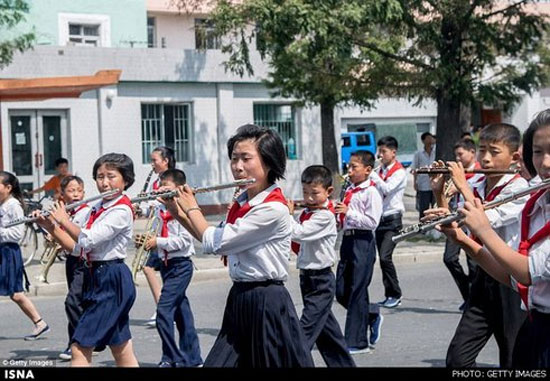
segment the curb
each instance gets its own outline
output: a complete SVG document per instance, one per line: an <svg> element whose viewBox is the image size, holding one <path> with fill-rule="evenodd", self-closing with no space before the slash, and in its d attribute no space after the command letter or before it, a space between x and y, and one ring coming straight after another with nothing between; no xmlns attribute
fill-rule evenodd
<svg viewBox="0 0 550 381"><path fill-rule="evenodd" d="M394 263L402 265L413 264L421 264L425 263L442 262L443 254L443 247L435 247L432 249L419 251L417 247L414 253L396 253L393 257ZM40 283L31 285L30 289L27 295L32 297L39 296L59 296L67 294L67 287L66 282L53 282L51 283ZM224 279L229 280L229 274L227 268L215 268L211 269L207 268L203 269L195 270L193 274L192 282L195 283ZM141 273L138 277L136 287L143 288L148 286L147 281ZM294 275L299 273L294 260L289 265L289 273ZM403 250L413 249L412 248L403 248ZM198 264L200 269L200 261Z"/></svg>

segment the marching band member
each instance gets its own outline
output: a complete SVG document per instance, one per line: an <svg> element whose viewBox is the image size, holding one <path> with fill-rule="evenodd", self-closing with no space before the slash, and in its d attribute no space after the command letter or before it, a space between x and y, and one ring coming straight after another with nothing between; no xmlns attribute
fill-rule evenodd
<svg viewBox="0 0 550 381"><path fill-rule="evenodd" d="M7 228L2 227L7 223L13 220L24 217L22 192L17 178L11 173L4 171L0 171L0 295L7 296L18 305L25 314L34 324L34 328L31 334L24 337L25 340L36 340L50 330L49 326L41 317L35 306L28 297L24 294L23 283L23 278L25 278L25 288L28 290L29 285L23 265L21 251L18 243L23 236L24 224L17 225Z"/></svg>
<svg viewBox="0 0 550 381"><path fill-rule="evenodd" d="M124 263L127 244L132 240L133 212L131 202L126 195L118 193L104 198L93 206L85 227L81 228L71 221L62 204L54 204L51 216L60 227L54 230L54 235L66 249L79 251L89 271L84 271L84 294L83 313L71 338L72 366L90 366L93 349L100 350L109 345L117 366L137 366L138 362L134 354L129 326L129 312L134 302L136 294L130 270ZM94 163L93 176L99 192L106 192L114 189L127 190L134 182L133 161L126 154L111 153L102 156Z"/></svg>
<svg viewBox="0 0 550 381"><path fill-rule="evenodd" d="M246 191L238 197L228 214L226 225L217 228L209 226L196 202L191 189L186 185L177 200L177 208L174 202L168 202L171 214L185 225L194 236L201 241L205 252L227 255L230 276L234 283L229 293L224 313L222 327L214 344L204 363L204 367L313 367L313 361L292 300L283 282L287 280L291 231L289 211L286 200L276 182L283 177L286 165L286 155L281 139L273 130L252 125L243 125L227 143L232 173L235 179L255 178L256 182L247 186Z"/></svg>

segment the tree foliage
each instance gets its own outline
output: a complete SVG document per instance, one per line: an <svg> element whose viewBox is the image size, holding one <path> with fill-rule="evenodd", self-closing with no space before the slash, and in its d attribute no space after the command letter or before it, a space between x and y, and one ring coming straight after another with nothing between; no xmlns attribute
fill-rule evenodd
<svg viewBox="0 0 550 381"><path fill-rule="evenodd" d="M451 158L453 144L460 138L461 129L470 124L468 109L473 104L489 105L507 111L525 94L530 94L548 81L547 17L539 13L534 0L345 0L248 0L240 1L221 0L209 2L216 7L212 15L219 32L224 36L223 51L228 53L227 68L240 74L252 73L251 52L255 41L260 54L270 66L266 84L275 94L298 99L304 103L319 104L331 107L349 103L369 107L380 97L403 97L418 103L426 99L435 100L438 105L438 134L445 132L446 139L438 142L437 157ZM172 0L188 6L202 2L198 0Z"/></svg>
<svg viewBox="0 0 550 381"><path fill-rule="evenodd" d="M29 12L28 4L23 0L0 0L0 68L1 68L7 65L12 61L14 53L18 51L22 52L30 48L34 39L34 33L26 33L18 35L12 35L6 32L11 30L24 20L25 14ZM5 36L12 36L6 38Z"/></svg>

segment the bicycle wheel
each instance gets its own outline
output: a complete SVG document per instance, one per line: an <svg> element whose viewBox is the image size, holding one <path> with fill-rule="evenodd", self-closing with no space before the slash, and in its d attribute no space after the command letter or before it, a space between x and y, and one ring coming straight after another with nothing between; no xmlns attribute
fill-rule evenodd
<svg viewBox="0 0 550 381"><path fill-rule="evenodd" d="M20 242L21 252L22 252L23 262L24 266L28 265L32 260L36 254L38 247L38 238L37 233L32 225L33 224L25 224L25 228L23 236Z"/></svg>

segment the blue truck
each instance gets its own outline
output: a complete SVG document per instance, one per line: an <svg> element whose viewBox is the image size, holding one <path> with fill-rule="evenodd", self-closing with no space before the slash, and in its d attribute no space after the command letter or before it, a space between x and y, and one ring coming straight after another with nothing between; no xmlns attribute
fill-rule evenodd
<svg viewBox="0 0 550 381"><path fill-rule="evenodd" d="M342 133L341 137L342 141L341 154L341 161L342 171L345 173L352 153L359 150L366 150L376 155L377 149L376 141L374 133L371 131L363 131L361 132L350 132ZM412 155L403 154L405 155L398 154L398 160L406 167L410 166L412 158Z"/></svg>

